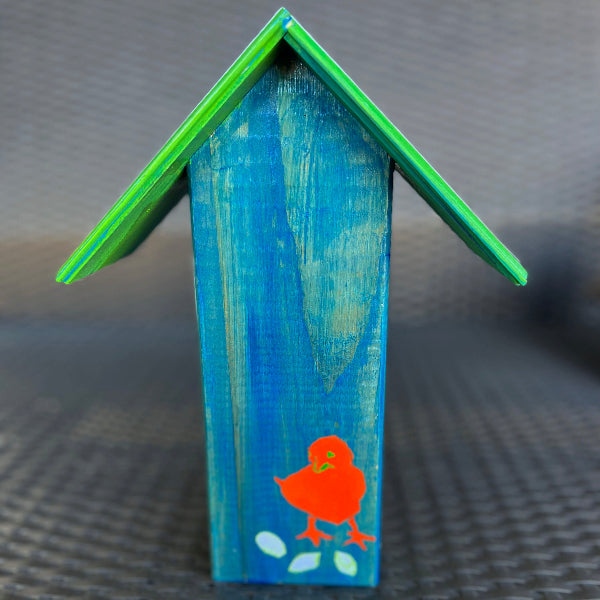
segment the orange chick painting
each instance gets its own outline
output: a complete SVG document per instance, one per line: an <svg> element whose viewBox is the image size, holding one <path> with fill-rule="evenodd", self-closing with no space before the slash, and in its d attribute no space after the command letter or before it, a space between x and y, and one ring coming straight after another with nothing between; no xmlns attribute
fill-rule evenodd
<svg viewBox="0 0 600 600"><path fill-rule="evenodd" d="M310 464L284 479L274 478L287 502L308 515L307 529L295 538L299 539L308 538L315 546L319 546L321 540L332 540L332 536L318 529L316 521L320 520L337 525L347 522L350 527L348 534L349 538L344 545L355 543L363 550L367 549L364 541L376 541L375 536L367 535L359 531L356 521L356 517L360 511L360 502L366 491L365 477L362 471L353 464L354 455L348 444L335 435L318 438L308 449L308 459Z"/></svg>

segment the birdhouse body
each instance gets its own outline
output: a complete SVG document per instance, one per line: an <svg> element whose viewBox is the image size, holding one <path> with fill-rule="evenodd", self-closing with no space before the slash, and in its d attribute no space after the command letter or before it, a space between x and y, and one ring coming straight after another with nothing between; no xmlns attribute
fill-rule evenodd
<svg viewBox="0 0 600 600"><path fill-rule="evenodd" d="M391 202L391 160L378 143L303 63L285 56L274 63L189 162L189 177L206 420L213 575L217 580L374 585L378 578L381 465ZM334 458L308 460L311 444L330 435ZM275 535L286 546L284 555L260 544L261 536ZM300 538L312 516L317 530L332 538ZM338 464L342 452L334 444L351 449L352 459ZM354 525L366 538L353 541L348 537ZM307 471L283 484L277 482L309 466Z"/></svg>
<svg viewBox="0 0 600 600"><path fill-rule="evenodd" d="M170 138L58 272L57 281L71 284L121 259L137 248L188 189L190 195L205 408L213 575L216 580L374 586L378 580L383 412L392 179L393 166L471 250L517 285L526 284L526 270L400 132L285 9L280 9Z"/></svg>

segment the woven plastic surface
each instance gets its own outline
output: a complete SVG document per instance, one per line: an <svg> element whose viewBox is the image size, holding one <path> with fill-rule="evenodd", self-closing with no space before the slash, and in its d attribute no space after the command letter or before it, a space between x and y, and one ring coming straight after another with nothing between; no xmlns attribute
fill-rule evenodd
<svg viewBox="0 0 600 600"><path fill-rule="evenodd" d="M441 328L410 331L392 328L390 341L385 466L382 581L378 590L263 587L211 584L209 577L205 478L195 331L193 327L20 326L4 324L0 329L0 598L315 598L531 598L597 598L600 594L600 387L599 375L547 348L523 333L490 329Z"/></svg>

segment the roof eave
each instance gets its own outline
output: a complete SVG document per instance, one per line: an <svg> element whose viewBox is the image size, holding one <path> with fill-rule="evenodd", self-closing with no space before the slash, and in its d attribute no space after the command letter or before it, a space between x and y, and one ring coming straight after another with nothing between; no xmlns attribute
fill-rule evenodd
<svg viewBox="0 0 600 600"><path fill-rule="evenodd" d="M286 9L281 8L273 17L180 126L109 211L78 247L57 273L56 281L68 284L83 278L130 253L146 238L159 221L151 213L164 212L161 201L181 177L190 158L229 114L264 73L273 61L276 50L286 31L286 27L292 17ZM136 240L132 243L126 240L134 226L140 219L147 220L149 227L139 229ZM169 200L169 210L175 205Z"/></svg>
<svg viewBox="0 0 600 600"><path fill-rule="evenodd" d="M372 134L395 162L402 175L466 244L473 251L515 284L524 285L528 279L526 271L508 249L503 245L415 148L291 15L283 7L274 16L183 123L113 207L73 254L57 274L57 281L67 283L83 278L133 251L148 235L174 204L172 188L181 177L190 158L229 114L270 65L282 40L286 41L350 111Z"/></svg>
<svg viewBox="0 0 600 600"><path fill-rule="evenodd" d="M469 248L515 284L524 286L527 281L527 272L516 258L485 225L470 208L370 99L302 27L296 20L289 24L284 39L313 70L350 111L371 133L396 163L396 169Z"/></svg>

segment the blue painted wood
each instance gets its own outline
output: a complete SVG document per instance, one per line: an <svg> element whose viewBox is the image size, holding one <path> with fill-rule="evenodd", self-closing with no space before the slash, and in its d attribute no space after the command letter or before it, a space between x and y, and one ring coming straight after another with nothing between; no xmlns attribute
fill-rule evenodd
<svg viewBox="0 0 600 600"><path fill-rule="evenodd" d="M189 176L207 434L213 575L216 580L354 585L375 585L378 577L382 438L391 202L391 160L378 144L302 63L281 59L275 63L189 162ZM350 525L317 521L319 529L334 537L315 547L309 539L295 539L306 528L307 514L286 501L273 477L284 479L309 464L308 449L316 439L334 434L346 442L354 452L354 464L365 474L366 490L355 522L363 533L377 537L362 550L357 544L344 545Z"/></svg>

